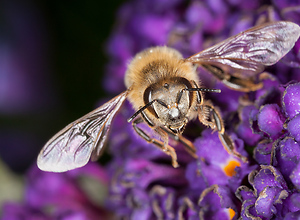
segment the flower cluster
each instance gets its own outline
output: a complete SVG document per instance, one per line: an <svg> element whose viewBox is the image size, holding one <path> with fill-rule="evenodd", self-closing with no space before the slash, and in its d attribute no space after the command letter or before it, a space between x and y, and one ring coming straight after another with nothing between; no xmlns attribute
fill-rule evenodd
<svg viewBox="0 0 300 220"><path fill-rule="evenodd" d="M230 90L204 70L198 69L202 84L209 88L222 89L222 94L207 94L206 98L211 100L221 113L228 133L235 144L238 153L248 158L247 164L227 152L223 147L218 137L218 133L206 128L196 121L189 123L184 134L195 145L198 158L194 158L187 153L182 145L171 139L169 144L175 148L178 156L179 168L172 168L170 157L138 136L132 127L126 120L132 115L133 111L129 103L125 103L122 109L114 120L108 144L109 150L113 157L106 167L110 183L105 208L110 211L119 219L238 219L296 219L300 217L300 166L299 162L300 152L300 95L299 72L300 60L299 41L288 55L279 63L269 68L257 77L263 82L263 87L255 92L247 93ZM262 2L257 0L248 1L234 0L223 1L147 0L134 0L124 4L119 10L117 23L108 43L107 51L110 59L103 82L104 87L110 94L125 91L124 76L128 62L138 52L150 46L166 45L176 48L186 57L198 52L248 28L267 21L288 20L300 24L298 11L300 2L279 0ZM73 215L81 215L88 219L94 219L96 214L104 214L74 185L72 172L64 175L44 174L33 168L37 176L52 175L56 178L49 191L41 189L43 183L51 181L43 178L38 179L30 173L28 187L34 187L27 193L26 207L29 203L28 216L36 214L43 215L53 218L66 213ZM7 205L3 211L7 216L13 208L25 212L24 206ZM40 211L50 204L54 207L54 213L44 213ZM97 176L97 172L87 171L93 176ZM72 207L66 212L66 206Z"/></svg>
<svg viewBox="0 0 300 220"><path fill-rule="evenodd" d="M298 148L298 102L297 95L300 90L297 83L299 70L293 67L299 66L298 43L295 47L282 61L258 76L265 85L260 90L246 94L228 89L204 71L200 70L201 81L207 87L222 89L222 94L207 94L207 98L211 100L221 111L228 131L236 146L239 153L249 158L249 163L243 163L223 149L217 134L194 123L188 127L185 133L193 142L197 150L197 160L190 157L180 144L171 142L170 146L176 146L180 167L174 170L170 165L170 158L138 137L126 121L131 115L130 106L126 106L116 120L112 134L113 140L110 144L110 152L115 156L109 165L112 186L109 190L110 194L107 205L119 218L134 219L213 219L235 219L239 217L246 219L271 219L275 217L279 219L297 216L297 189ZM118 92L124 89L123 82L124 72L129 60L138 52L147 47L157 45L167 45L176 48L185 56L189 56L230 36L265 21L289 20L299 23L296 16L297 10L293 2L274 1L271 5L262 5L257 1L246 2L238 1L220 1L212 3L201 1L163 1L134 1L121 8L119 15L122 21L115 30L108 45L109 55L113 58L108 67L109 76L104 79L108 91Z"/></svg>
<svg viewBox="0 0 300 220"><path fill-rule="evenodd" d="M273 94L269 94L265 96L266 99L262 102L259 109L253 108L250 121L257 121L251 125L257 124L257 132L261 133L262 139L255 147L253 157L260 166L259 170L253 170L249 175L249 182L253 189L243 186L239 187L237 194L239 198L243 203L242 215L245 219L259 217L262 219L270 219L275 216L280 219L287 218L287 219L299 217L299 203L296 198L299 196L299 160L300 155L299 134L300 125L298 121L300 109L299 104L300 83L293 83L286 86L281 87L274 87ZM278 97L269 97L275 94L278 94Z"/></svg>

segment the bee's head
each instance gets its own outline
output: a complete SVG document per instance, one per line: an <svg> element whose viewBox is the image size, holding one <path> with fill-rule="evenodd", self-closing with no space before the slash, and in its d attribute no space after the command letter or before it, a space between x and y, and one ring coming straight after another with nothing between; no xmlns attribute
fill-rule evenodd
<svg viewBox="0 0 300 220"><path fill-rule="evenodd" d="M153 114L154 114L161 124L169 129L175 134L180 134L183 132L186 125L188 121L188 117L193 100L193 94L186 90L187 88L192 87L188 80L180 77L172 78L150 86L145 92L144 97L146 102L150 102L154 101L152 105L147 109Z"/></svg>

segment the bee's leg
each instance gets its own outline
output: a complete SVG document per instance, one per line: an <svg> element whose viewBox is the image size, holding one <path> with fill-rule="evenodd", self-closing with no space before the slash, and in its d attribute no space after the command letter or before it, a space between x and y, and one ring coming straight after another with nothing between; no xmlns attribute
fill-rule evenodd
<svg viewBox="0 0 300 220"><path fill-rule="evenodd" d="M172 165L175 169L176 168L179 166L177 162L177 155L175 151L172 147L168 145L167 140L165 136L162 136L164 142L158 140L154 138L152 138L145 132L140 128L137 125L144 122L143 118L139 118L141 117L137 118L132 122L132 125L136 133L145 140L149 143L153 143L155 145L164 152L172 158ZM159 134L161 134L160 132Z"/></svg>
<svg viewBox="0 0 300 220"><path fill-rule="evenodd" d="M176 135L175 134L174 139L183 144L187 152L193 157L197 159L199 157L196 154L196 150L194 144L190 141L181 135Z"/></svg>
<svg viewBox="0 0 300 220"><path fill-rule="evenodd" d="M244 79L238 78L234 76L224 73L224 71L220 68L216 66L210 65L203 65L203 67L209 71L211 73L217 78L221 81L228 87L234 90L246 92L255 91L261 88L262 88L263 84L262 82L256 83L252 82L254 81L250 79Z"/></svg>
<svg viewBox="0 0 300 220"><path fill-rule="evenodd" d="M162 128L164 131L168 133L171 137L172 138L176 141L182 143L186 149L187 152L193 157L197 159L199 157L196 155L196 151L195 147L192 142L185 138L181 135L176 135L168 130L164 128Z"/></svg>
<svg viewBox="0 0 300 220"><path fill-rule="evenodd" d="M231 139L225 131L224 125L221 117L219 113L213 106L209 104L204 104L206 105L199 106L199 120L204 124L208 126L212 129L218 131L218 135L221 142L224 148L230 153L239 158L244 162L247 162L247 157L243 156L236 151L234 145L233 141Z"/></svg>

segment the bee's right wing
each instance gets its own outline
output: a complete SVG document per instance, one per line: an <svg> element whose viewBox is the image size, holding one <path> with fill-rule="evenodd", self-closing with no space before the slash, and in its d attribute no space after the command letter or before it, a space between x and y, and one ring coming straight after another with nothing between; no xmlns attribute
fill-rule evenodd
<svg viewBox="0 0 300 220"><path fill-rule="evenodd" d="M209 48L191 56L184 60L193 63L198 63L204 66L206 65L214 67L219 70L219 72L232 75L239 78L249 78L262 71L265 66L273 65L290 51L299 37L300 33L300 27L294 23L286 21L281 21L277 22L273 22L254 27L229 38Z"/></svg>
<svg viewBox="0 0 300 220"><path fill-rule="evenodd" d="M37 164L41 170L55 172L62 172L84 166L89 160L91 156L93 161L98 157L103 146L107 138L113 118L120 108L127 97L128 91L127 90L96 109L70 124L60 131L45 144L38 157Z"/></svg>

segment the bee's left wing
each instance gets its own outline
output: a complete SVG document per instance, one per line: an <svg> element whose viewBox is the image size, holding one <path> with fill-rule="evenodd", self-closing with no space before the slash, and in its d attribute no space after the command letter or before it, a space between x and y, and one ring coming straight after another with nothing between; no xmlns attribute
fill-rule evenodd
<svg viewBox="0 0 300 220"><path fill-rule="evenodd" d="M59 132L46 143L38 156L37 163L38 166L41 170L55 172L62 172L84 166L89 160L91 156L93 161L98 157L108 135L113 118L120 108L127 97L128 91L127 90L88 114L73 122Z"/></svg>
<svg viewBox="0 0 300 220"><path fill-rule="evenodd" d="M210 65L215 67L220 70L220 72L229 74L241 78L248 78L253 76L257 73L263 71L264 67L275 64L279 60L289 52L296 42L300 35L300 27L295 23L284 21L277 22L273 22L254 27L229 38L217 44L190 57L185 59L185 61L201 64L205 67L205 65Z"/></svg>

